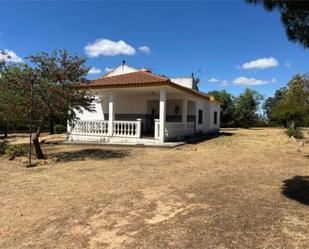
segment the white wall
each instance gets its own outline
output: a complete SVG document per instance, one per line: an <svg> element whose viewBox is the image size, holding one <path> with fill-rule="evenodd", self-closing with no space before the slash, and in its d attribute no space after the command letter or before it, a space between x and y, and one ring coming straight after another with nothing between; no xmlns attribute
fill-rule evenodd
<svg viewBox="0 0 309 249"><path fill-rule="evenodd" d="M220 104L219 104L215 102L211 102L210 105L210 119L209 128L209 132L215 132L219 130L220 128L220 116L221 108ZM217 124L214 124L214 114L215 110L217 113Z"/></svg>
<svg viewBox="0 0 309 249"><path fill-rule="evenodd" d="M94 102L93 102L95 110L95 112L90 112L83 110L83 113L77 113L77 118L79 118L81 120L104 120L104 113L100 98L98 96Z"/></svg>
<svg viewBox="0 0 309 249"><path fill-rule="evenodd" d="M214 132L218 131L220 127L220 105L215 102L211 102L199 97L191 95L193 96L187 96L189 101L195 102L192 104L188 104L188 115L196 115L196 131L201 133ZM114 98L114 106L116 114L151 114L151 107L155 107L156 114L158 114L160 110L157 110L159 107L157 96L144 96L138 95L134 96L132 95L122 96L124 95L119 96L115 95ZM108 98L103 98L105 99L101 99L99 103L95 103L96 113L90 113L85 111L83 114L78 114L78 117L82 120L104 120L104 113L108 113ZM182 115L182 101L178 95L173 99L167 99L167 106L166 115ZM203 111L203 123L198 125L198 111L199 109ZM214 123L214 111L217 111L218 118L216 126ZM180 114L175 114L175 105L178 105L180 108Z"/></svg>
<svg viewBox="0 0 309 249"><path fill-rule="evenodd" d="M121 65L115 68L103 76L104 77L109 77L119 75L130 73L136 72L139 70L134 68L133 68L125 64L123 65Z"/></svg>
<svg viewBox="0 0 309 249"><path fill-rule="evenodd" d="M181 77L177 78L170 78L171 81L179 85L192 89L194 88L193 78L191 77Z"/></svg>

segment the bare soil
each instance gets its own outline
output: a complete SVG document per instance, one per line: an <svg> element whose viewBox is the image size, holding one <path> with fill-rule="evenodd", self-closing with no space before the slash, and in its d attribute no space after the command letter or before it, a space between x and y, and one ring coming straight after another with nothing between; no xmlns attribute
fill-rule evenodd
<svg viewBox="0 0 309 249"><path fill-rule="evenodd" d="M10 161L4 158L0 159L0 248L24 249L113 248L212 248L220 249L229 248L305 248L309 248L309 143L287 138L282 129L226 129L217 137L208 140L171 149L74 145L43 145L44 152L51 158L59 157L60 161L52 162L32 168L27 168L17 159ZM42 139L60 139L50 137Z"/></svg>

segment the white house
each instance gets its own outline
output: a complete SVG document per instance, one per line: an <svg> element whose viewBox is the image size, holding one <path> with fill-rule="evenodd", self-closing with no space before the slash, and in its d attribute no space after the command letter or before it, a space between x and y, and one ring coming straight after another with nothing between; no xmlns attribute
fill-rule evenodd
<svg viewBox="0 0 309 249"><path fill-rule="evenodd" d="M136 69L123 64L101 77L87 84L77 84L76 89L84 89L96 96L95 111L92 113L85 111L79 114L79 120L72 126L68 126L68 140L82 142L122 143L143 144L151 143L160 144L170 141L180 141L190 136L209 133L218 132L220 127L220 105L222 104L213 97L199 91L196 83L193 77L175 78L169 78L157 75L146 69Z"/></svg>

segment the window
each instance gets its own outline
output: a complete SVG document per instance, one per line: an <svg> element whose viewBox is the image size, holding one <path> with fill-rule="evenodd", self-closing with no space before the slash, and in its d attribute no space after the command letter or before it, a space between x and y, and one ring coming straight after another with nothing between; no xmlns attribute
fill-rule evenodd
<svg viewBox="0 0 309 249"><path fill-rule="evenodd" d="M203 122L203 111L202 110L198 110L198 124L202 124Z"/></svg>
<svg viewBox="0 0 309 249"><path fill-rule="evenodd" d="M217 117L218 119L217 115L217 111L215 111L214 114L214 123L216 126L217 122Z"/></svg>

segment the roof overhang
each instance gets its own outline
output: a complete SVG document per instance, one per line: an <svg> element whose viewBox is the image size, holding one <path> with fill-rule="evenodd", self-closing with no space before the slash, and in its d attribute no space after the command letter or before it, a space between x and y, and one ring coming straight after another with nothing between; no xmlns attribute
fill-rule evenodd
<svg viewBox="0 0 309 249"><path fill-rule="evenodd" d="M108 85L108 84L104 85L86 84L80 84L74 85L75 89L84 90L108 89L126 88L141 87L143 87L165 86L171 87L187 93L207 100L213 102L217 103L221 105L223 104L223 103L217 100L212 96L198 91L193 89L190 89L186 87L179 85L169 80L165 80L167 81L158 82L140 83L116 84L112 84Z"/></svg>

